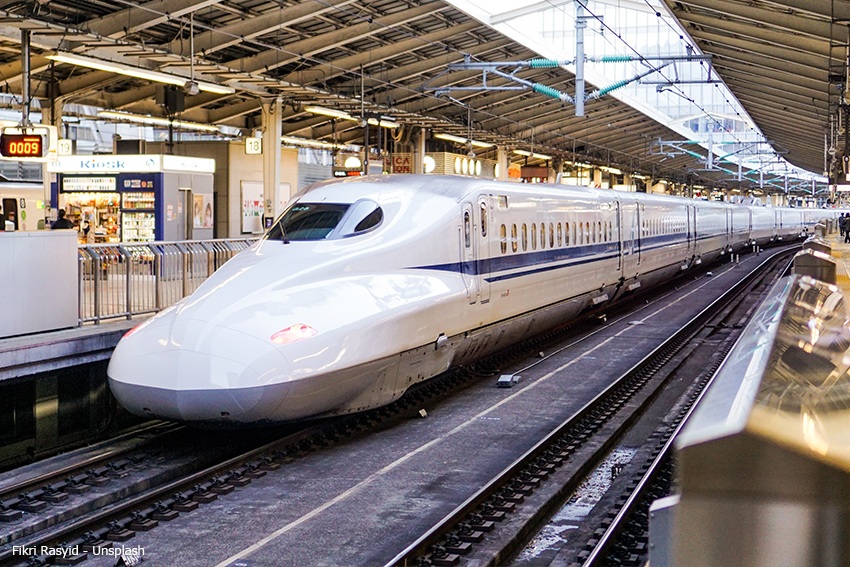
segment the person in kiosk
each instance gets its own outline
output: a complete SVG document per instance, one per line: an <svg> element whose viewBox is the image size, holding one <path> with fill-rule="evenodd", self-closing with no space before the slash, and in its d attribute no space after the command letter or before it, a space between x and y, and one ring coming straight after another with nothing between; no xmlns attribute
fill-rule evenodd
<svg viewBox="0 0 850 567"><path fill-rule="evenodd" d="M74 225L71 221L65 218L66 211L63 209L59 209L58 214L58 219L51 224L51 229L73 229Z"/></svg>

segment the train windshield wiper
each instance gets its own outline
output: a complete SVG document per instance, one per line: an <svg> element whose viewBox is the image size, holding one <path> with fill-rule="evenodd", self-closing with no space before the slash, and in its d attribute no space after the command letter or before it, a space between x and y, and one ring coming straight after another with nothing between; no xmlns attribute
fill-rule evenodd
<svg viewBox="0 0 850 567"><path fill-rule="evenodd" d="M285 231L283 222L284 220L284 215L281 215L281 216L277 224L279 229L280 229L281 235L281 239L284 245L285 244L289 244L290 242L286 235L286 231Z"/></svg>

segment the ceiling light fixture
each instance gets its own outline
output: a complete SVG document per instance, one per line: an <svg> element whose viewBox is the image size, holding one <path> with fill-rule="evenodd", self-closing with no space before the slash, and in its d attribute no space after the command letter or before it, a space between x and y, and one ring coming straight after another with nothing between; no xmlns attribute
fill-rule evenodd
<svg viewBox="0 0 850 567"><path fill-rule="evenodd" d="M400 127L400 123L384 118L368 118L367 121L369 125L375 126L379 126L390 129L394 129Z"/></svg>
<svg viewBox="0 0 850 567"><path fill-rule="evenodd" d="M483 148L489 148L494 146L494 144L469 139L449 134L436 133L432 136L435 138L453 142L464 145L470 144L473 146Z"/></svg>
<svg viewBox="0 0 850 567"><path fill-rule="evenodd" d="M220 132L218 126L193 122L178 120L170 121L166 118L111 111L99 111L98 117L151 125L167 127L171 124L176 128L195 130L209 132Z"/></svg>
<svg viewBox="0 0 850 567"><path fill-rule="evenodd" d="M519 155L528 157L532 157L543 160L551 160L553 157L544 154L534 153L529 151L516 149L512 153L516 155Z"/></svg>
<svg viewBox="0 0 850 567"><path fill-rule="evenodd" d="M187 78L151 70L130 66L120 63L64 52L58 52L51 55L45 56L50 60L104 71L182 87L187 83ZM201 81L191 81L197 84L198 90L215 94L232 94L236 91L232 87Z"/></svg>
<svg viewBox="0 0 850 567"><path fill-rule="evenodd" d="M352 121L358 121L359 119L344 111L318 106L311 105L304 107L304 111L314 114L328 116L334 118Z"/></svg>

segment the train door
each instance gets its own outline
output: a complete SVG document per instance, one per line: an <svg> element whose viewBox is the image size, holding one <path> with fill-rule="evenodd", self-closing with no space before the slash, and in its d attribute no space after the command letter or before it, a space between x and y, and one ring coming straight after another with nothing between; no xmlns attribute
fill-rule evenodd
<svg viewBox="0 0 850 567"><path fill-rule="evenodd" d="M639 202L635 202L634 217L632 225L633 242L635 246L636 254L636 266L640 267L641 259L642 235L642 229L643 215L642 206Z"/></svg>
<svg viewBox="0 0 850 567"><path fill-rule="evenodd" d="M19 228L18 221L18 200L15 198L2 198L2 218L0 222L11 221L14 225L16 231Z"/></svg>
<svg viewBox="0 0 850 567"><path fill-rule="evenodd" d="M636 202L617 202L619 233L619 239L621 243L621 261L620 266L624 277L631 277L639 272L640 260L640 205Z"/></svg>
<svg viewBox="0 0 850 567"><path fill-rule="evenodd" d="M695 255L699 256L699 241L697 221L697 206L690 206L690 210L689 219L692 219L690 223L693 242L693 250Z"/></svg>
<svg viewBox="0 0 850 567"><path fill-rule="evenodd" d="M726 237L724 245L728 248L731 244L732 240L732 210L727 207L725 211L726 221Z"/></svg>
<svg viewBox="0 0 850 567"><path fill-rule="evenodd" d="M492 196L480 195L478 199L478 235L475 239L477 243L473 253L476 264L476 274L480 303L487 303L490 299L490 285L487 280L491 271L490 265L492 252L491 247L491 241L495 227L492 214L493 208L493 201Z"/></svg>
<svg viewBox="0 0 850 567"><path fill-rule="evenodd" d="M475 236L473 213L473 206L469 203L465 203L462 210L462 216L460 230L461 264L460 269L470 304L474 304L478 299L478 273L476 265Z"/></svg>

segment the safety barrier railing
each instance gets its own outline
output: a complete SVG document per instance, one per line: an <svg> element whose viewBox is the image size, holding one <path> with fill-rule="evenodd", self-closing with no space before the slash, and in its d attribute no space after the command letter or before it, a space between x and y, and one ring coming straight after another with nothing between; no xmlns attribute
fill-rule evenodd
<svg viewBox="0 0 850 567"><path fill-rule="evenodd" d="M81 245L78 250L79 322L97 324L104 320L154 313L171 305L190 294L214 272L237 253L250 247L257 239L222 239L202 241L160 242Z"/></svg>

